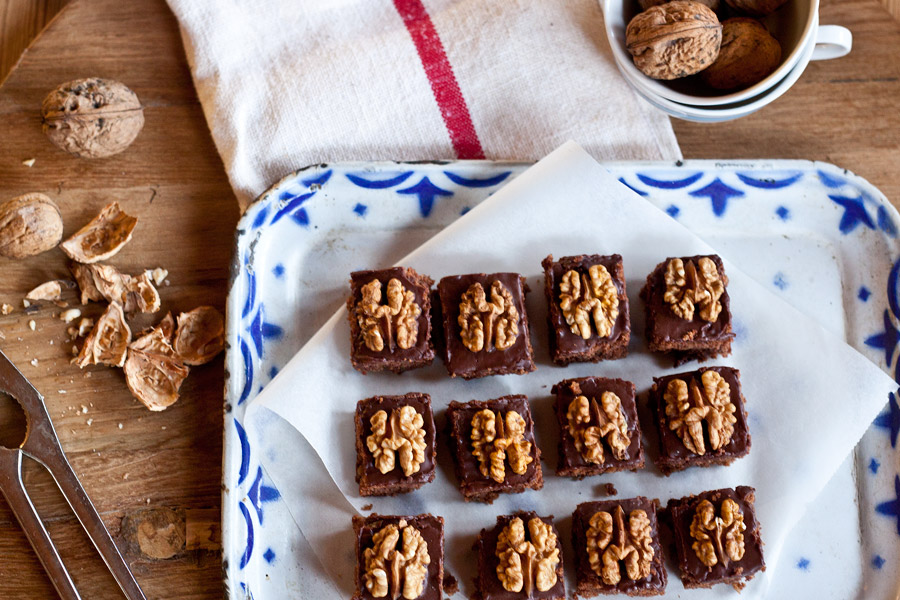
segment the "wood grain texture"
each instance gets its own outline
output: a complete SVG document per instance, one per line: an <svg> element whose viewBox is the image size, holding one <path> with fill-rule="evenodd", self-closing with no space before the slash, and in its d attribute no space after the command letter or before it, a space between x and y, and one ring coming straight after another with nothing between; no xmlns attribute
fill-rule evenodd
<svg viewBox="0 0 900 600"><path fill-rule="evenodd" d="M234 227L238 217L236 204L195 95L175 22L162 0L75 0L38 40L0 90L0 200L29 191L44 191L60 204L68 236L113 199L140 219L133 240L111 263L133 273L155 265L168 268L170 285L160 288L164 310L183 311L202 303L224 308ZM161 414L150 413L130 397L120 370L95 367L80 371L67 362L70 345L57 306L41 307L31 314L23 313L20 300L29 289L49 279L68 276L63 253L55 250L25 261L0 260L0 300L19 307L11 316L0 316L0 346L44 394L66 453L150 599L222 598L220 519L223 359L193 370L182 391L182 401ZM900 31L877 0L823 0L822 21L850 26L855 36L855 50L845 59L813 64L788 94L757 114L734 122L711 126L675 121L675 129L686 158L809 158L829 161L860 173L897 203L900 193L900 77ZM71 157L54 148L40 132L40 103L45 94L61 81L95 74L120 79L133 88L146 106L146 126L131 149L110 159L88 160ZM46 472L29 463L26 482L85 598L100 599L121 597ZM53 598L54 592L7 506L0 499L0 599ZM55 0L0 0L3 57L14 47L7 33L12 5L26 4L46 19ZM21 421L0 438L4 444L23 434ZM0 422L16 412L12 404L0 398ZM83 309L87 316L97 316L103 307L94 304ZM32 157L36 162L30 169L21 162Z"/></svg>
<svg viewBox="0 0 900 600"><path fill-rule="evenodd" d="M206 303L224 310L229 264L238 210L194 91L175 20L162 1L87 0L72 3L29 50L0 90L0 198L7 199L28 191L43 191L59 204L68 236L114 199L139 219L133 240L109 262L130 273L158 266L169 269L168 284L160 287L163 309L178 313ZM92 366L82 371L70 364L66 325L56 317L62 310L50 304L26 315L20 302L27 291L45 280L68 277L66 257L57 249L21 262L0 258L0 302L17 306L16 313L0 317L0 346L43 394L69 459L149 598L221 598L223 594L219 531L221 492L223 358L191 370L178 403L163 413L151 413L130 396L121 370ZM72 157L52 146L40 130L40 103L48 91L63 81L96 74L125 81L144 102L146 125L137 140L126 152L108 159L91 160ZM25 482L85 599L122 597L46 472L31 464ZM4 501L0 500L0 599L53 598L53 589ZM98 303L81 308L87 316L96 317L103 309ZM136 331L150 322L145 317L133 323ZM12 410L8 402L0 404L0 416ZM31 169L21 162L34 157Z"/></svg>
<svg viewBox="0 0 900 600"><path fill-rule="evenodd" d="M0 0L0 81L1 83L19 59L28 46L46 26L70 0Z"/></svg>

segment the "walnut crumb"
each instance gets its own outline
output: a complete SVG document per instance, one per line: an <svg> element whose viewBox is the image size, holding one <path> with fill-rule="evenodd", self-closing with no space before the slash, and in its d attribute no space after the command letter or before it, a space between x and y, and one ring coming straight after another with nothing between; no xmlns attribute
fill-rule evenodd
<svg viewBox="0 0 900 600"><path fill-rule="evenodd" d="M33 158L29 158L22 161L22 164L27 167L33 167L37 159Z"/></svg>

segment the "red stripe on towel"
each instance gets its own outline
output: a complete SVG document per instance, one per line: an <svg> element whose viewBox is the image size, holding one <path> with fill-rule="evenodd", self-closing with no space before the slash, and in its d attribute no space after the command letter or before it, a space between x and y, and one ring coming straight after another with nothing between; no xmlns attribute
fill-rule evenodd
<svg viewBox="0 0 900 600"><path fill-rule="evenodd" d="M418 53L458 158L463 159L484 159L484 154L465 101L436 29L421 0L394 0L394 4L410 35Z"/></svg>

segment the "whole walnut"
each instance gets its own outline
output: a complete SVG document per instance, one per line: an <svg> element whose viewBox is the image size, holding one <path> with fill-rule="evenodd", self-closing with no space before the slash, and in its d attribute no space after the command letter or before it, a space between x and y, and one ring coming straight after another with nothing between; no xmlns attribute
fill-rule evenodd
<svg viewBox="0 0 900 600"><path fill-rule="evenodd" d="M35 255L55 247L61 239L63 231L63 224L58 207L48 196L38 193L30 193L15 198L0 205L0 255L17 259Z"/></svg>
<svg viewBox="0 0 900 600"><path fill-rule="evenodd" d="M705 5L691 0L676 0L649 9L635 16L626 27L626 45L638 69L651 78L668 80L689 76L706 68L716 60L721 42L722 28L715 13Z"/></svg>
<svg viewBox="0 0 900 600"><path fill-rule="evenodd" d="M745 13L756 16L764 16L770 14L782 6L788 0L726 0L727 4L736 10Z"/></svg>
<svg viewBox="0 0 900 600"><path fill-rule="evenodd" d="M116 81L96 78L90 78L65 83L59 86L44 99L42 106L43 130L53 143L61 149L81 157L96 158L108 157L124 150L134 141L144 125L143 109L137 95L123 84Z"/></svg>
<svg viewBox="0 0 900 600"><path fill-rule="evenodd" d="M723 21L722 41L718 57L714 63L699 75L711 87L722 90L728 90L747 87L761 81L776 69L781 59L781 48L779 43L760 22L750 18L740 17Z"/></svg>
<svg viewBox="0 0 900 600"><path fill-rule="evenodd" d="M646 10L654 6L655 6L673 1L674 0L639 0L639 3L642 10ZM721 4L719 0L694 0L705 5L715 12L718 12Z"/></svg>

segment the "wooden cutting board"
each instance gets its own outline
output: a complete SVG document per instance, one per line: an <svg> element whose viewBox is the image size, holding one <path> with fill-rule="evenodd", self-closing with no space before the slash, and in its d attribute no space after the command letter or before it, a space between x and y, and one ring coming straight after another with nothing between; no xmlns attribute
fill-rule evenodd
<svg viewBox="0 0 900 600"><path fill-rule="evenodd" d="M139 219L133 241L110 262L130 273L159 266L169 269L169 284L161 287L163 310L182 311L204 303L224 309L237 207L194 91L176 23L163 0L74 0L36 41L0 89L0 201L32 190L46 193L61 206L67 236L113 199ZM220 517L223 359L193 370L178 403L163 413L150 413L130 396L120 370L95 367L82 371L69 364L70 342L54 305L26 315L20 301L27 291L46 280L68 276L62 252L55 250L22 262L0 258L0 302L17 306L15 314L0 317L0 346L44 395L65 450L149 598L222 598L218 527ZM900 29L877 0L824 0L821 21L845 24L854 31L855 47L849 58L811 65L793 89L770 107L739 121L714 125L673 123L686 158L808 158L833 162L866 177L896 202L900 192ZM76 159L58 150L47 141L40 130L40 100L61 81L94 75L122 80L135 90L145 105L146 126L134 145L118 156L101 160ZM27 483L85 599L120 597L47 474L29 467ZM7 506L0 499L0 598L52 598L54 592ZM18 413L0 398L0 443L17 444L24 428L7 426ZM98 316L101 305L84 307L87 316ZM30 169L22 161L34 158Z"/></svg>

